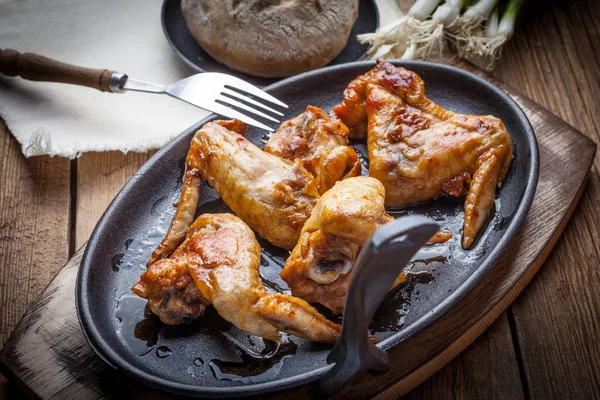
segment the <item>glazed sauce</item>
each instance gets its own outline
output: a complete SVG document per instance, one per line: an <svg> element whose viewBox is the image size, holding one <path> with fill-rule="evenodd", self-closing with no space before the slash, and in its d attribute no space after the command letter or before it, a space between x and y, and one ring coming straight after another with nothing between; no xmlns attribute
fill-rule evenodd
<svg viewBox="0 0 600 400"><path fill-rule="evenodd" d="M263 252L261 255L261 261L259 269L259 273L262 281L267 291L267 292L274 293L276 292L286 294L292 294L286 282L282 280L279 274L282 269L282 267L277 260L273 258L267 253Z"/></svg>

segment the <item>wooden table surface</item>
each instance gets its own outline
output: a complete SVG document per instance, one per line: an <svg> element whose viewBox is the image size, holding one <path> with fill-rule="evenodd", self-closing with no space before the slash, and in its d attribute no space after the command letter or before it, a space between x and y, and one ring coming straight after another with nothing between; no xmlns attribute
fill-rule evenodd
<svg viewBox="0 0 600 400"><path fill-rule="evenodd" d="M539 273L509 309L471 346L447 366L407 396L411 398L459 398L538 399L561 398L585 399L600 398L600 219L600 156L597 155L582 199L564 233ZM17 142L0 123L0 346L4 343L27 308L76 249L87 240L96 222L119 189L151 154L89 153L74 161L58 158L42 157L25 159ZM596 142L600 142L600 3L594 0L559 1L530 1L523 14L513 40L505 50L495 75L574 126ZM21 398L21 392L0 376L0 400Z"/></svg>

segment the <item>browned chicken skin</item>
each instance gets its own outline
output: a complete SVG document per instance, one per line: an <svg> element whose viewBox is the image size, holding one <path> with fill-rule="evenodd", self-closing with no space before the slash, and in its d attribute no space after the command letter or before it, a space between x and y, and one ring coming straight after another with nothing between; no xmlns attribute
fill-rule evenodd
<svg viewBox="0 0 600 400"><path fill-rule="evenodd" d="M147 271L142 274L141 279L132 289L137 295L148 300L148 304L153 313L157 315L164 324L171 325L178 325L192 322L203 314L206 308L210 303L205 299L197 288L189 272L188 266L185 260L173 258L160 260L151 266Z"/></svg>
<svg viewBox="0 0 600 400"><path fill-rule="evenodd" d="M458 114L441 107L425 97L424 84L420 77L414 73L379 59L375 68L351 82L344 93L344 101L332 110L332 116L339 119L347 125L353 137L368 137L370 175L381 181L386 189L386 206L396 207L436 198L444 192L457 197L466 194L463 246L469 249L487 219L494 201L496 187L500 187L513 157L510 137L502 121L495 117Z"/></svg>
<svg viewBox="0 0 600 400"><path fill-rule="evenodd" d="M190 227L185 240L169 258L163 259L150 266L132 290L141 297L146 298L151 309L164 323L173 325L192 321L202 315L206 306L213 305L221 316L243 331L274 341L281 340L280 330L313 341L329 343L335 342L340 331L340 326L328 320L305 301L288 295L267 293L259 277L260 248L252 231L242 220L231 214L203 214Z"/></svg>
<svg viewBox="0 0 600 400"><path fill-rule="evenodd" d="M316 107L308 106L305 112L294 118L284 122L268 141L264 150L270 153L292 161L296 159L302 160L304 166L316 179L320 195L324 193L332 187L337 181L348 177L361 175L361 165L354 149L348 146L348 128L340 121L332 121L325 111Z"/></svg>
<svg viewBox="0 0 600 400"><path fill-rule="evenodd" d="M304 226L298 243L292 252L280 274L283 280L287 282L294 295L310 302L317 302L337 313L343 312L347 292L350 282L352 269L361 248L377 229L386 223L392 221L393 217L386 213L384 205L385 189L379 181L373 178L360 176L349 178L338 182L320 198ZM429 242L442 243L451 237L450 232L438 232ZM406 279L402 273L392 287L395 287Z"/></svg>
<svg viewBox="0 0 600 400"><path fill-rule="evenodd" d="M175 215L167 234L148 262L148 266L171 253L183 239L194 217L202 182L205 178L232 211L241 218L261 236L276 246L291 249L296 244L302 227L319 196L315 178L307 172L300 160L293 162L263 151L242 136L248 127L238 120L232 121L214 121L206 124L194 135L186 161L186 166L182 191Z"/></svg>
<svg viewBox="0 0 600 400"><path fill-rule="evenodd" d="M310 302L317 302L340 314L344 308L346 295L350 281L350 272L361 247L380 226L394 219L385 212L384 204L385 190L381 183L371 177L354 177L339 182L320 198L303 228L299 242L293 250L280 274L283 280L287 282L294 295Z"/></svg>

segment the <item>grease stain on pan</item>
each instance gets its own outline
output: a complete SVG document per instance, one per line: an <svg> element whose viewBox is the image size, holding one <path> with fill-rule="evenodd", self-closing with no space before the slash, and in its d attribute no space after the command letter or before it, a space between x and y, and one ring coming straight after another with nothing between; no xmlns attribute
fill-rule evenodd
<svg viewBox="0 0 600 400"><path fill-rule="evenodd" d="M147 301L134 294L126 293L119 298L115 312L115 316L118 320L117 334L130 350L136 354L142 356L147 354L154 349L158 341L158 336L162 325L158 317L151 312L147 307Z"/></svg>
<svg viewBox="0 0 600 400"><path fill-rule="evenodd" d="M241 361L236 362L213 359L208 364L216 378L220 380L228 380L246 384L263 382L271 380L278 376L283 366L284 360L294 355L297 350L297 345L289 339L286 343L276 343L265 341L265 347L260 354L254 355L244 351L241 352Z"/></svg>
<svg viewBox="0 0 600 400"><path fill-rule="evenodd" d="M407 281L395 290L385 298L376 312L372 321L369 327L370 334L385 332L393 332L402 329L406 318L414 301L420 301L420 292L418 289L420 285L426 285L430 283L434 280L433 274L428 271L424 271L410 272L410 266L406 272Z"/></svg>

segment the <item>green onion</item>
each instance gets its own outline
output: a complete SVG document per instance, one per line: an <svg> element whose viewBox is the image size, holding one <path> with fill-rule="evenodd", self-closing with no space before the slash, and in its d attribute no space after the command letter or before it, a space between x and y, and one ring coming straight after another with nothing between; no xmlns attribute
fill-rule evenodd
<svg viewBox="0 0 600 400"><path fill-rule="evenodd" d="M494 37L498 35L499 13L498 8L495 8L489 18L486 22L484 28L484 32L483 32L485 37Z"/></svg>
<svg viewBox="0 0 600 400"><path fill-rule="evenodd" d="M447 28L452 27L457 20L459 16L461 10L464 4L464 0L447 0L444 4L440 5L435 11L432 16L432 19L438 21L442 24Z"/></svg>
<svg viewBox="0 0 600 400"><path fill-rule="evenodd" d="M510 39L514 33L515 24L516 20L525 0L509 0L505 10L499 22L498 21L498 8L494 9L488 16L489 18L486 22L483 31L479 34L475 28L462 31L453 36L456 41L456 48L460 57L467 59L484 68L492 71L495 66L495 62L500 58L503 47ZM481 0L478 4L482 1L490 1L488 0Z"/></svg>
<svg viewBox="0 0 600 400"><path fill-rule="evenodd" d="M501 17L499 11L502 6L498 6L499 0L417 0L406 15L400 14L396 21L380 28L376 32L357 36L360 42L371 45L367 54L369 58L442 59L446 38L453 43L458 55L479 65L485 64L485 68L492 69L496 60L500 57L503 46L514 35L515 21L526 0L509 0Z"/></svg>
<svg viewBox="0 0 600 400"><path fill-rule="evenodd" d="M422 21L430 17L433 12L438 6L441 0L417 0L414 4L409 11L408 15Z"/></svg>
<svg viewBox="0 0 600 400"><path fill-rule="evenodd" d="M488 18L497 4L499 0L479 0L474 4L467 8L467 9L461 17L460 20L461 30L466 31L473 29L477 27Z"/></svg>
<svg viewBox="0 0 600 400"><path fill-rule="evenodd" d="M382 27L373 34L359 35L358 40L362 43L368 43L371 47L367 55L371 58L383 57L387 58L420 59L441 59L444 47L444 24L442 19L450 19L453 10L462 6L463 0L448 0L447 12L443 10L437 15L441 18L433 18L432 14L443 0L417 0L408 13L395 23Z"/></svg>
<svg viewBox="0 0 600 400"><path fill-rule="evenodd" d="M508 39L511 38L514 33L515 23L521 9L525 2L525 0L510 0L503 15L498 27L498 35L505 35Z"/></svg>

